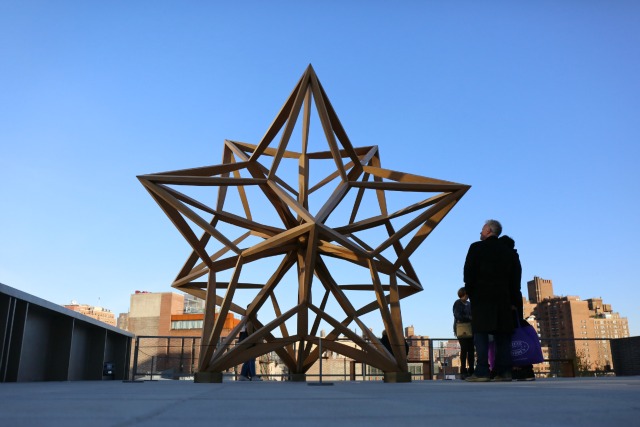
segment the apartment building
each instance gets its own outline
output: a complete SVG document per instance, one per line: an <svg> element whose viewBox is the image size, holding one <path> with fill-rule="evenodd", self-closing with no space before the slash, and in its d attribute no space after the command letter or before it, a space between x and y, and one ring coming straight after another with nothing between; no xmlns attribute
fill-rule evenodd
<svg viewBox="0 0 640 427"><path fill-rule="evenodd" d="M71 310L87 316L112 326L116 326L116 322L115 315L109 310L102 307L88 305L86 304L79 304L75 301L71 301L71 303L67 305L64 305L64 307Z"/></svg>
<svg viewBox="0 0 640 427"><path fill-rule="evenodd" d="M608 339L629 337L628 320L618 313L614 312L610 304L604 304L602 298L592 298L584 300L577 296L553 296L553 286L551 280L546 280L535 277L527 285L529 293L529 302L535 305L531 314L532 322L541 337L551 339L543 341L543 345L548 347L548 358L552 360L557 359L577 359L578 369L599 370L612 370L612 357Z"/></svg>

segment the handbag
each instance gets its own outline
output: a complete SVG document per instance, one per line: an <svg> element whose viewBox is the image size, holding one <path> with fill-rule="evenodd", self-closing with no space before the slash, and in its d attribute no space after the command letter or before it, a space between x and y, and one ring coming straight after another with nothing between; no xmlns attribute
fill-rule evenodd
<svg viewBox="0 0 640 427"><path fill-rule="evenodd" d="M519 367L542 363L544 359L539 338L534 328L527 321L521 320L516 316L517 327L513 331L511 339L511 352L512 366ZM496 348L495 341L490 341L488 348L488 357L491 371L494 369Z"/></svg>
<svg viewBox="0 0 640 427"><path fill-rule="evenodd" d="M523 366L541 363L544 359L539 338L534 328L528 322L517 319L518 325L513 331L511 343L511 348L512 362L513 366Z"/></svg>
<svg viewBox="0 0 640 427"><path fill-rule="evenodd" d="M460 323L456 323L455 328L455 334L457 338L471 338L472 336L472 332L471 323L469 322L464 322Z"/></svg>

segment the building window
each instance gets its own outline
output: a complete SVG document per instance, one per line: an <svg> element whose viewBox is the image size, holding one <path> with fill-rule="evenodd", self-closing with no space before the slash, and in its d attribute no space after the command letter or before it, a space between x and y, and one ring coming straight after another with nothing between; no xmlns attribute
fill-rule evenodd
<svg viewBox="0 0 640 427"><path fill-rule="evenodd" d="M182 320L178 321L171 321L171 329L176 330L203 329L203 320Z"/></svg>

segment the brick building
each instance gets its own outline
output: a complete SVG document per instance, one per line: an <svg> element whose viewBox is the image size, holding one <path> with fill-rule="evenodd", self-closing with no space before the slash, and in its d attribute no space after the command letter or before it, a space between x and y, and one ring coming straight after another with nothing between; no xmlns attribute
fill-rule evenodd
<svg viewBox="0 0 640 427"><path fill-rule="evenodd" d="M610 304L604 304L602 298L594 298L582 300L577 296L553 296L553 286L551 280L546 280L536 277L527 283L529 294L529 309L533 307L529 318L542 338L551 338L542 342L548 348L548 359L576 359L579 369L586 370L607 370L612 368L612 359L609 339L629 337L628 320L613 311Z"/></svg>
<svg viewBox="0 0 640 427"><path fill-rule="evenodd" d="M405 328L405 335L406 339L409 344L409 352L407 356L408 363L416 363L430 360L429 349L429 336L421 336L415 335L415 330L413 325L412 325Z"/></svg>
<svg viewBox="0 0 640 427"><path fill-rule="evenodd" d="M193 373L200 351L200 340L204 319L204 302L189 295L170 292L156 293L141 291L136 291L130 298L130 312L125 316L120 316L118 320L119 326L133 333L139 338L138 357L137 362L140 371L159 371L174 375L184 374L189 375ZM222 332L224 338L240 321L231 312L225 320Z"/></svg>
<svg viewBox="0 0 640 427"><path fill-rule="evenodd" d="M102 307L86 305L87 304L78 304L75 300L70 303L72 304L64 305L64 307L71 310L87 316L102 322L116 327L115 315L109 310Z"/></svg>

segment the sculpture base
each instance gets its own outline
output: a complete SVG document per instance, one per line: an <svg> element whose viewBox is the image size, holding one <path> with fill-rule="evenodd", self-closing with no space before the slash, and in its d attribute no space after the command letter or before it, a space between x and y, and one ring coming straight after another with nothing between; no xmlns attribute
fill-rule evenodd
<svg viewBox="0 0 640 427"><path fill-rule="evenodd" d="M289 380L293 382L306 382L306 374L302 373L303 374L297 373L295 374L290 374L289 376Z"/></svg>
<svg viewBox="0 0 640 427"><path fill-rule="evenodd" d="M384 383L407 383L412 381L411 374L410 372L384 372Z"/></svg>
<svg viewBox="0 0 640 427"><path fill-rule="evenodd" d="M223 383L223 377L222 372L196 372L194 376L194 383Z"/></svg>

